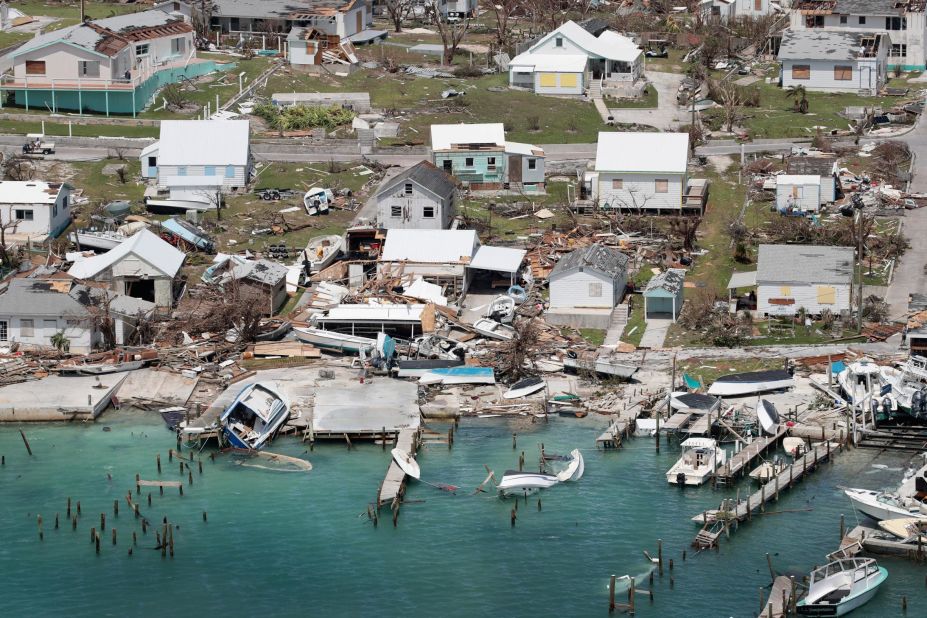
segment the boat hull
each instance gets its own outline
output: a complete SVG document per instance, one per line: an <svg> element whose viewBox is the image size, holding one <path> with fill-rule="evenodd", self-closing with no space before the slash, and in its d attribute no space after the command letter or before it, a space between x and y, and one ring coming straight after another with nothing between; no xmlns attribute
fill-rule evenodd
<svg viewBox="0 0 927 618"><path fill-rule="evenodd" d="M521 495L533 493L541 489L545 489L553 486L560 482L556 476L536 473L506 472L503 476L502 480L497 487L500 493L504 495Z"/></svg>
<svg viewBox="0 0 927 618"><path fill-rule="evenodd" d="M215 209L214 205L208 202L204 202L188 200L176 200L166 199L162 200L156 199L150 199L146 201L146 209L150 212L157 214L182 214L189 210L195 210L203 212Z"/></svg>
<svg viewBox="0 0 927 618"><path fill-rule="evenodd" d="M850 500L856 510L878 521L895 519L908 518L919 514L917 510L906 509L898 506L879 502L877 498L880 493L867 490L849 489L844 492Z"/></svg>
<svg viewBox="0 0 927 618"><path fill-rule="evenodd" d="M69 240L77 245L82 249L87 248L99 250L103 251L107 251L114 248L127 238L120 238L77 232L69 235Z"/></svg>
<svg viewBox="0 0 927 618"><path fill-rule="evenodd" d="M817 616L841 616L846 615L870 601L877 593L881 585L886 580L888 575L887 570L883 567L879 567L879 578L875 583L865 590L856 595L847 598L842 602L838 604L806 604L804 599L798 602L796 607L798 615Z"/></svg>
<svg viewBox="0 0 927 618"><path fill-rule="evenodd" d="M362 350L368 351L376 347L376 340L337 333L318 329L304 328L293 328L294 336L301 342L308 343L324 349L357 354Z"/></svg>

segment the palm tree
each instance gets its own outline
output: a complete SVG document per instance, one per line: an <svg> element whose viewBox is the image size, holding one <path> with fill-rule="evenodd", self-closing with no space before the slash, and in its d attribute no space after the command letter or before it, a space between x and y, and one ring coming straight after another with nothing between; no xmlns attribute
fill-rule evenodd
<svg viewBox="0 0 927 618"><path fill-rule="evenodd" d="M796 110L803 114L807 113L809 110L809 102L808 102L806 89L804 85L797 85L795 86L790 86L786 94L787 98L794 98L795 102L794 104Z"/></svg>
<svg viewBox="0 0 927 618"><path fill-rule="evenodd" d="M64 331L60 331L52 335L50 339L51 344L58 352L65 353L69 352L70 343L69 339L65 335Z"/></svg>

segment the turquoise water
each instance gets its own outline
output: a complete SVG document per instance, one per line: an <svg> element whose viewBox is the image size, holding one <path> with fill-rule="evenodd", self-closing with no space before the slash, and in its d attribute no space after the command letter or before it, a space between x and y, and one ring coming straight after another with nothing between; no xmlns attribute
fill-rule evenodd
<svg viewBox="0 0 927 618"><path fill-rule="evenodd" d="M306 474L245 467L230 457L204 458L204 468L181 498L175 488L153 493L153 506L142 500L142 513L157 523L165 516L177 524L174 559L162 559L151 529L145 537L123 499L138 472L144 479L156 479L155 454L162 453L163 480L180 479L177 462L166 461L174 440L155 414L129 411L107 412L96 425L24 425L35 455L29 459L16 427L0 427L0 451L7 459L0 472L0 570L4 575L2 616L67 614L77 616L175 615L373 616L584 616L607 615L608 575L635 574L644 588L649 566L641 550L655 554L658 537L676 568L654 579L655 600L637 597L638 616L751 616L759 609L758 588L770 582L764 554L769 550L778 571L803 574L838 545L840 512L852 527L855 517L835 485L886 486L895 484L901 471L872 468L876 451L846 452L767 510L814 509L756 517L715 550L695 555L689 545L698 528L688 519L704 507L713 507L735 490L677 489L666 484L664 474L679 454L665 444L656 456L652 439L630 440L622 451L604 453L592 447L602 423L555 418L548 425L501 419L462 420L452 451L441 445L428 446L419 456L425 480L461 485L457 496L420 484L410 485L396 529L385 510L378 529L365 516L389 460L389 452L368 444L349 451L341 443L318 446L311 454L295 439L278 439L273 451L310 457L315 469ZM584 479L543 492L541 512L536 497L519 503L516 527L509 525L513 500L502 501L492 494L468 495L486 477L484 463L498 472L516 466L521 449L533 463L541 441L551 453L582 447L587 464ZM875 600L853 616L901 616L901 595L907 595L909 617L927 614L924 569L902 560L882 559L891 576ZM67 497L81 501L82 515L76 533L64 519ZM89 527L99 526L99 513L108 513L100 556L89 541ZM881 455L878 463L901 467L900 458ZM44 517L44 541L38 541L36 514ZM138 533L138 547L128 556L132 530ZM120 499L120 516L112 517L113 499ZM111 526L118 528L118 545L111 546ZM511 432L518 432L518 451L511 449ZM55 512L61 515L61 529L54 530Z"/></svg>

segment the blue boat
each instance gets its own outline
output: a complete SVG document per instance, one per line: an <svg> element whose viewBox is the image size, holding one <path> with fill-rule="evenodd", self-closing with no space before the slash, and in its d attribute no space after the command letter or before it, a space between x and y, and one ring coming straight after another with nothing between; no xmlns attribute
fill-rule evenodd
<svg viewBox="0 0 927 618"><path fill-rule="evenodd" d="M495 384L494 369L491 367L479 367L466 366L462 367L434 368L426 373L419 379L419 383L424 384Z"/></svg>
<svg viewBox="0 0 927 618"><path fill-rule="evenodd" d="M184 241L196 249L209 253L212 253L214 249L214 242L204 232L193 225L183 220L176 217L172 217L161 222L161 227L172 235Z"/></svg>
<svg viewBox="0 0 927 618"><path fill-rule="evenodd" d="M289 418L289 402L276 388L274 383L260 382L245 387L223 413L220 418L224 439L231 447L254 450L260 449L271 439Z"/></svg>

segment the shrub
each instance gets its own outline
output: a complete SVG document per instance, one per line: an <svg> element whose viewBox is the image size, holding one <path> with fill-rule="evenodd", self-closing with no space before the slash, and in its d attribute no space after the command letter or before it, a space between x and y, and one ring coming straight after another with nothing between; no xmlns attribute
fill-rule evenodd
<svg viewBox="0 0 927 618"><path fill-rule="evenodd" d="M322 107L312 107L301 105L290 106L281 110L273 104L262 104L255 107L254 114L262 118L275 130L284 131L303 130L320 127L332 129L350 122L354 117L354 113L338 106Z"/></svg>

